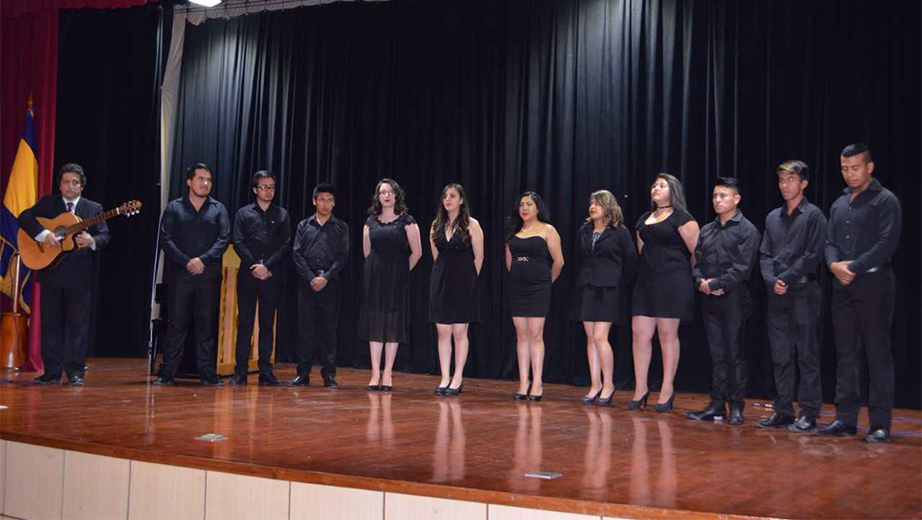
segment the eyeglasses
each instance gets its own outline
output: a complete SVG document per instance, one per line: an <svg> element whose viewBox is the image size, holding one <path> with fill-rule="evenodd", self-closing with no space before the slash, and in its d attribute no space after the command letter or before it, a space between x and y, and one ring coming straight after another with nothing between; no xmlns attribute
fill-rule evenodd
<svg viewBox="0 0 922 520"><path fill-rule="evenodd" d="M394 190L382 190L378 193L381 195L388 196L392 196L396 193L395 192Z"/></svg>
<svg viewBox="0 0 922 520"><path fill-rule="evenodd" d="M270 191L275 191L277 186L273 185L260 185L256 187L259 191L267 192Z"/></svg>

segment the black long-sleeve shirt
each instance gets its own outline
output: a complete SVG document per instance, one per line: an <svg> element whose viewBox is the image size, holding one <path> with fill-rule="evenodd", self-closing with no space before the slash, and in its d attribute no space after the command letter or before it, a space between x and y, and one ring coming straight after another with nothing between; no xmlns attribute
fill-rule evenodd
<svg viewBox="0 0 922 520"><path fill-rule="evenodd" d="M324 271L323 277L329 280L336 278L348 260L350 251L349 227L347 223L331 215L329 219L322 227L313 215L299 223L293 245L293 258L299 277L308 283L315 278L320 270Z"/></svg>
<svg viewBox="0 0 922 520"><path fill-rule="evenodd" d="M752 223L739 211L727 221L725 225L721 225L719 217L701 229L695 252L696 264L693 271L697 287L702 279L714 278L708 284L711 290L724 289L725 292L729 292L748 279L755 261L759 246L759 232Z"/></svg>
<svg viewBox="0 0 922 520"><path fill-rule="evenodd" d="M205 264L205 269L201 276L220 278L222 258L229 240L231 228L228 214L223 204L208 196L197 212L187 196L170 201L161 219L161 245L170 263L172 273L186 273L185 265L192 259L197 257Z"/></svg>
<svg viewBox="0 0 922 520"><path fill-rule="evenodd" d="M784 284L789 286L798 282L808 275L815 275L816 268L823 260L823 252L826 236L826 218L818 207L803 199L789 215L786 206L777 208L769 213L765 221L765 228L760 249L760 269L765 284L771 289L779 278Z"/></svg>
<svg viewBox="0 0 922 520"><path fill-rule="evenodd" d="M261 263L272 272L287 258L291 245L291 229L289 216L287 211L277 205L271 205L264 212L256 202L240 208L235 216L233 235L234 248L241 259L240 273L248 271L252 265Z"/></svg>
<svg viewBox="0 0 922 520"><path fill-rule="evenodd" d="M852 273L861 274L872 268L887 265L898 246L901 232L901 206L896 196L874 179L866 190L850 201L851 189L846 187L842 196L833 203L828 220L825 250L825 258L827 265L840 261L851 261L848 268Z"/></svg>

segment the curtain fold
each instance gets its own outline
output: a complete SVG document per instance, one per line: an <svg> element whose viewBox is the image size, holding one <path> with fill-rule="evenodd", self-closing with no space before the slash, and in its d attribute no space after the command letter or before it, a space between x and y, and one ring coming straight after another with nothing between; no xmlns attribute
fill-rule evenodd
<svg viewBox="0 0 922 520"><path fill-rule="evenodd" d="M469 376L515 378L514 336L506 299L502 223L519 191L537 190L546 200L569 262L554 288L554 301L546 326L546 376L549 381L580 383L588 381L584 332L566 316L576 267L572 261L578 227L585 217L588 195L603 187L619 196L629 228L649 206L649 184L656 171L671 171L684 181L690 210L702 225L713 219L709 192L716 176L737 176L743 185L742 211L761 228L766 213L781 204L773 168L787 158L803 158L814 169L808 198L826 210L843 187L837 164L839 150L852 141L868 141L878 159L877 177L904 200L907 222L918 222L919 181L910 162L919 141L919 4L903 2L789 0L767 3L676 0L423 0L380 4L345 3L254 14L186 27L172 163L171 198L181 195L183 167L200 160L216 167L215 195L232 212L250 201L249 175L265 167L279 175L278 201L297 221L313 213L309 195L316 182L327 179L338 186L336 214L351 223L355 253L343 274L345 299L340 330L340 363L368 366L368 346L356 340L353 326L361 301L361 228L375 181L392 176L407 189L410 210L425 231L437 208L439 191L446 182L461 182L486 233L485 262L481 278L485 322L472 327ZM425 255L412 277L412 339L398 354L398 369L427 372L437 371L434 331L426 316L431 257L424 242ZM772 392L771 364L762 316L764 291L756 275L751 282L757 309L746 330L753 395ZM710 382L710 362L702 328L699 323L681 329L683 352L676 384L680 391L706 391ZM893 332L897 367L918 367L918 348L918 331L908 326L919 313L919 302L903 293ZM295 291L287 291L278 316L278 360L291 360L298 337ZM919 244L907 235L895 260L898 277L918 289ZM633 386L629 329L615 331L616 383L621 389ZM827 314L824 318L824 389L828 400L835 386L834 348ZM900 403L919 405L919 381L904 368L898 378ZM650 380L662 377L656 352ZM286 287L294 288L294 271L288 268Z"/></svg>

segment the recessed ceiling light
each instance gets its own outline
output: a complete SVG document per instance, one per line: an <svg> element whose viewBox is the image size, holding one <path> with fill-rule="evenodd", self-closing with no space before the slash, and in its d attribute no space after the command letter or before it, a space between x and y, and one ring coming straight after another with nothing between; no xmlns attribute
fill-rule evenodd
<svg viewBox="0 0 922 520"><path fill-rule="evenodd" d="M222 0L188 0L192 3L200 5L206 7L213 7L221 3Z"/></svg>

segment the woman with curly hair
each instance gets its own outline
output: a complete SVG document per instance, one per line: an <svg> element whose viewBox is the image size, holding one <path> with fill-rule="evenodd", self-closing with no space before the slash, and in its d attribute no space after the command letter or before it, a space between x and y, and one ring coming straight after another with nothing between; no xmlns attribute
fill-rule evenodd
<svg viewBox="0 0 922 520"><path fill-rule="evenodd" d="M364 298L359 321L359 337L369 341L372 375L368 386L369 390L392 391L392 371L399 344L409 342L409 328L410 304L409 292L410 272L417 264L422 254L419 228L414 219L407 211L404 192L395 180L385 178L378 182L374 192L368 218L363 228L363 251L365 258L363 285ZM386 353L383 374L380 369L382 350Z"/></svg>

